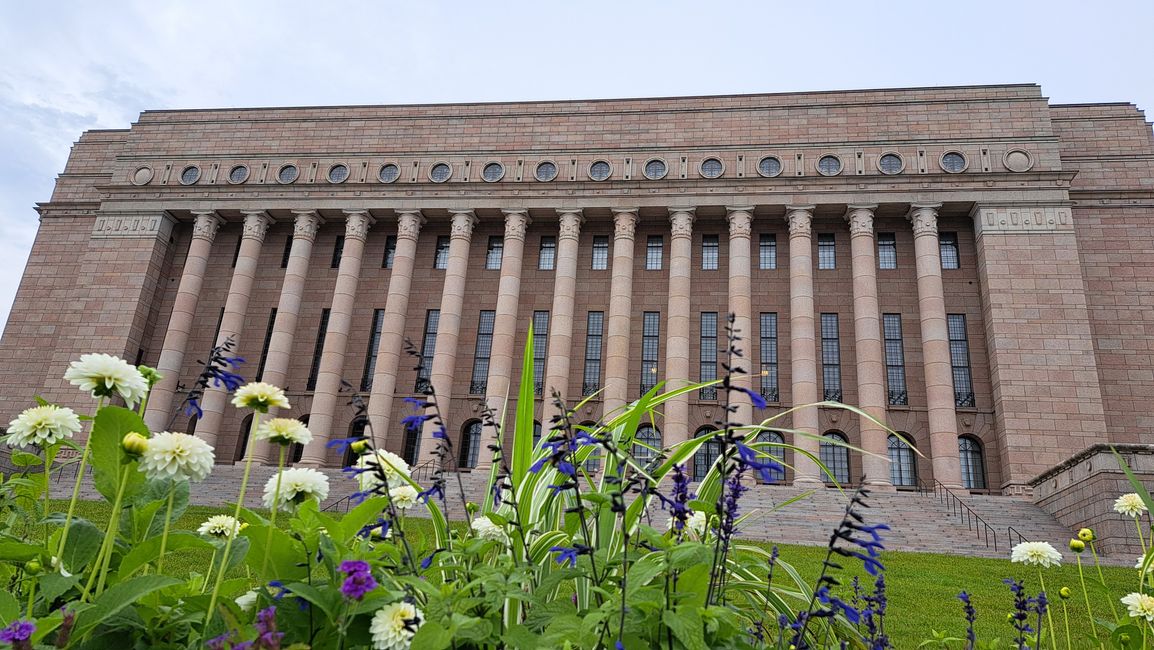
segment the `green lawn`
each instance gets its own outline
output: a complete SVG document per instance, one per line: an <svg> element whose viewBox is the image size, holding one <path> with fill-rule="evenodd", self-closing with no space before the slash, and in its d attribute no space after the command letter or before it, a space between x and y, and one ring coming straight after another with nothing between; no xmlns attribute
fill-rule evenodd
<svg viewBox="0 0 1154 650"><path fill-rule="evenodd" d="M1003 560L904 552L883 553L889 605L885 628L898 648L913 648L934 629L964 637L965 624L957 594L964 590L969 592L978 613L978 639L1011 638L1012 630L1005 619L1012 608L1012 597L1001 579L1013 576L1025 579L1028 591L1037 592L1038 572ZM1076 564L1046 570L1045 578L1049 593L1056 596L1059 587L1068 586L1076 593L1066 604L1073 633L1089 629L1088 618L1080 589ZM811 581L817 577L826 550L821 547L780 545L781 558L794 566L804 578ZM1137 589L1137 572L1127 568L1105 567L1102 571L1111 590L1115 606L1124 611L1116 599ZM166 570L174 573L203 572L210 559L209 552L181 552L166 559ZM195 530L208 515L228 512L224 507L191 506L173 529ZM416 548L424 550L431 546L432 530L426 519L410 518L406 524L407 535ZM1091 564L1086 571L1091 598L1095 616L1111 618L1108 600L1100 586L1096 587L1096 573ZM108 505L102 502L84 502L77 505L78 514L102 526L107 517ZM847 595L849 582L858 574L866 586L872 587L872 578L860 570L860 564L840 559L847 568L842 577ZM1062 619L1061 603L1055 596L1053 612L1061 643ZM768 547L772 544L753 542Z"/></svg>

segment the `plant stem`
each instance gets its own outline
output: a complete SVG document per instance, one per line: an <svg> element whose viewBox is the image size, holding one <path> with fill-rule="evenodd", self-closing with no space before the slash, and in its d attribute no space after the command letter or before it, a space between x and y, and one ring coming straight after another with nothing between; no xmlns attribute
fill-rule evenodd
<svg viewBox="0 0 1154 650"><path fill-rule="evenodd" d="M123 497L130 473L127 467L121 466L118 470L118 486L104 540L88 581L81 596L82 601L90 591L93 585L93 581L96 580L96 590L93 595L97 595L102 591L118 533L120 514L122 507Z"/></svg>
<svg viewBox="0 0 1154 650"><path fill-rule="evenodd" d="M166 551L167 539L169 534L172 514L174 506L175 483L170 486L167 502L165 520L157 564L157 573L162 575L163 571L164 557Z"/></svg>
<svg viewBox="0 0 1154 650"><path fill-rule="evenodd" d="M1047 624L1049 628L1051 639L1051 646L1056 650L1057 648L1055 629L1052 619L1052 606L1047 606L1046 608ZM1039 577L1042 593L1046 593L1046 589L1042 572L1039 568ZM1039 643L1040 641L1040 635L1039 633Z"/></svg>
<svg viewBox="0 0 1154 650"><path fill-rule="evenodd" d="M65 545L68 537L70 525L74 515L77 502L86 467L92 436L90 431L83 448L75 482L62 533L57 555L62 569ZM104 405L104 397L99 397L97 405L93 415L93 420Z"/></svg>
<svg viewBox="0 0 1154 650"><path fill-rule="evenodd" d="M1093 541L1090 541L1090 547L1094 557L1095 565L1099 577L1099 581L1105 591L1107 596L1106 600L1110 605L1111 611L1116 622L1119 619L1112 598L1110 598L1110 592L1103 575L1095 545Z"/></svg>
<svg viewBox="0 0 1154 650"><path fill-rule="evenodd" d="M1071 650L1072 646L1067 606L1063 599L1061 602L1063 610L1063 615L1066 638L1066 644L1067 650Z"/></svg>
<svg viewBox="0 0 1154 650"><path fill-rule="evenodd" d="M1140 516L1134 518L1134 520L1138 534L1142 550L1145 552L1147 548L1145 540L1142 532L1142 528L1140 522ZM1151 540L1154 542L1154 539Z"/></svg>
<svg viewBox="0 0 1154 650"><path fill-rule="evenodd" d="M256 432L261 417L261 412L255 410L250 428L246 453L245 467L233 516L239 522L252 466L253 457L251 452ZM223 558L214 583L213 589L205 617L204 628L206 631L211 620L224 578L225 572L230 559L230 554L233 541L237 535L229 535L226 539Z"/></svg>
<svg viewBox="0 0 1154 650"><path fill-rule="evenodd" d="M45 456L44 463L44 505L43 518L47 520L49 513L50 505L50 477L51 467L58 448L54 446L50 446L44 449ZM44 538L47 543L49 536L49 525L46 520L44 528Z"/></svg>
<svg viewBox="0 0 1154 650"><path fill-rule="evenodd" d="M29 593L27 607L27 617L30 619L34 619L33 614L33 609L37 582L35 576L29 575Z"/></svg>
<svg viewBox="0 0 1154 650"><path fill-rule="evenodd" d="M1077 560L1079 576L1082 589L1083 597L1086 607L1089 622L1095 640L1098 640L1097 625L1095 622L1091 608L1085 581L1080 555L1078 555Z"/></svg>
<svg viewBox="0 0 1154 650"><path fill-rule="evenodd" d="M209 583L209 579L212 574L212 568L215 564L215 562L219 549L214 546L214 550L210 560L209 566L201 586L201 594L203 594L207 591L207 587Z"/></svg>
<svg viewBox="0 0 1154 650"><path fill-rule="evenodd" d="M263 580L267 566L269 551L272 541L272 537L273 531L276 526L276 522L280 501L281 493L282 477L286 454L286 445L279 445L278 463L277 470L276 486L271 506L270 524L267 531L265 548L261 568L261 576Z"/></svg>

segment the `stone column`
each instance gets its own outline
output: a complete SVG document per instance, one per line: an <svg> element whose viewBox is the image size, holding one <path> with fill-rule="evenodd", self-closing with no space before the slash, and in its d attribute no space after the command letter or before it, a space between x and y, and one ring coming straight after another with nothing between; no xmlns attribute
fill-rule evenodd
<svg viewBox="0 0 1154 650"><path fill-rule="evenodd" d="M293 238L283 281L275 320L266 358L262 381L281 387L286 385L296 328L313 245L319 228L323 221L314 210L294 210L295 219ZM261 461L273 461L271 445L266 441L255 441L250 445L254 459Z"/></svg>
<svg viewBox="0 0 1154 650"><path fill-rule="evenodd" d="M962 488L961 482L956 413L941 267L937 222L937 209L942 204L912 204L908 217L913 225L918 288L919 312L930 435L930 448L934 478L949 488Z"/></svg>
<svg viewBox="0 0 1154 650"><path fill-rule="evenodd" d="M546 365L545 395L542 422L545 430L551 425L551 417L561 415L555 406L551 394L552 390L558 390L569 405L580 399L581 394L567 394L571 383L571 357L573 346L573 334L577 268L579 253L580 228L584 220L580 210L559 210L560 218L554 296L550 321L551 331L548 340L548 349Z"/></svg>
<svg viewBox="0 0 1154 650"><path fill-rule="evenodd" d="M231 337L239 344L261 249L267 229L273 220L263 211L241 211L245 216L242 239L227 297L219 333L215 345ZM224 412L229 400L229 394L220 388L210 386L205 392L202 402L203 417L197 422L196 435L212 445L216 444ZM225 458L231 456L227 451L217 450L217 458Z"/></svg>
<svg viewBox="0 0 1154 650"><path fill-rule="evenodd" d="M694 207L670 207L671 235L666 346L665 391L676 390L688 385L690 376L691 286L692 251L692 226L694 219ZM663 444L668 447L685 441L689 436L689 394L682 394L668 400L665 404Z"/></svg>
<svg viewBox="0 0 1154 650"><path fill-rule="evenodd" d="M345 210L346 222L344 245L342 249L326 333L310 412L309 427L314 437L304 450L301 465L324 465L327 454L326 444L330 439L347 437L333 432L348 339L359 280L363 251L368 231L374 220L367 210Z"/></svg>
<svg viewBox="0 0 1154 650"><path fill-rule="evenodd" d="M876 248L873 224L875 205L849 205L845 218L849 223L851 235L851 258L853 282L855 349L859 408L881 423L886 422L887 387L878 298L875 252ZM862 466L865 476L865 484L884 489L892 488L888 459L888 433L885 428L865 417L858 416L862 450L869 453L862 455Z"/></svg>
<svg viewBox="0 0 1154 650"><path fill-rule="evenodd" d="M471 235L477 220L473 210L452 210L451 240L440 309L435 352L430 375L430 382L436 393L436 398L442 414L447 417L450 412L452 390L466 280ZM431 420L424 426L416 457L417 464L429 459L436 447L434 433L436 429Z"/></svg>
<svg viewBox="0 0 1154 650"><path fill-rule="evenodd" d="M755 379L753 374L757 365L754 360L754 341L758 338L752 324L751 272L751 227L753 206L727 207L729 230L729 263L728 298L729 311L734 315L733 327L740 340L737 345L745 355L743 359L735 360L736 365L749 373L733 377L733 384L760 391L760 382ZM732 421L742 423L760 422L765 417L759 417L753 412L751 400L744 394L735 392L730 396L731 402L737 409L732 416ZM719 343L724 340L719 331Z"/></svg>
<svg viewBox="0 0 1154 650"><path fill-rule="evenodd" d="M789 224L790 286L790 348L792 387L791 391L793 404L796 409L792 414L793 429L808 435L797 437L793 442L799 448L817 456L819 452L819 441L815 438L819 433L818 409L814 406L802 406L816 403L818 399L817 366L812 255L812 234L811 227L814 205L786 207L786 218ZM794 484L821 484L824 480L823 475L815 462L801 454L794 454Z"/></svg>
<svg viewBox="0 0 1154 650"><path fill-rule="evenodd" d="M405 324L419 232L425 220L418 210L399 211L396 244L382 324L382 329L367 412L371 425L373 446L383 449L387 443L397 379L397 372L401 356Z"/></svg>
<svg viewBox="0 0 1154 650"><path fill-rule="evenodd" d="M505 217L505 226L498 293L494 319L489 372L486 385L486 402L496 413L499 422L509 399L514 397L510 392L514 370L515 346L526 230L530 220L526 210L503 210ZM477 467L484 468L491 466L493 453L489 448L490 438L481 443ZM513 418L505 417L504 422L513 422ZM486 428L484 436L491 436ZM511 427L505 431L511 435ZM438 349L441 343L438 335Z"/></svg>
<svg viewBox="0 0 1154 650"><path fill-rule="evenodd" d="M629 378L630 329L632 312L632 287L634 256L634 240L637 221L637 208L613 208L615 225L606 347L605 383L603 394L603 417L607 420L613 417L629 400Z"/></svg>
<svg viewBox="0 0 1154 650"><path fill-rule="evenodd" d="M212 244L223 220L212 211L196 211L193 232L157 367L163 378L151 391L146 416L147 424L152 431L159 432L168 427L172 415L173 401L195 315Z"/></svg>

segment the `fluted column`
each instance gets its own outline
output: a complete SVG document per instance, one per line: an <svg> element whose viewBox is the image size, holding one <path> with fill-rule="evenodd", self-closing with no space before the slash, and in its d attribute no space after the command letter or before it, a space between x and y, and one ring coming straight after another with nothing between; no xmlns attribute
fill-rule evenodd
<svg viewBox="0 0 1154 650"><path fill-rule="evenodd" d="M435 352L429 380L435 391L442 414L450 414L451 396L467 273L467 266L471 236L477 219L472 210L452 210L451 238L448 261L441 301ZM435 449L434 425L431 420L424 427L416 458L418 463L428 460Z"/></svg>
<svg viewBox="0 0 1154 650"><path fill-rule="evenodd" d="M367 411L370 422L374 447L384 448L387 441L402 346L418 237L425 220L419 211L399 211L396 246L390 276L376 363Z"/></svg>
<svg viewBox="0 0 1154 650"><path fill-rule="evenodd" d="M691 323L691 308L692 228L694 217L694 207L670 207L671 235L666 347L665 391L677 390L689 384L690 368L689 350ZM665 408L663 444L669 446L683 442L689 438L689 394L682 394L665 401Z"/></svg>
<svg viewBox="0 0 1154 650"><path fill-rule="evenodd" d="M873 221L875 205L850 205L845 217L849 224L851 236L851 260L853 281L855 348L858 395L858 406L866 413L880 422L885 423L887 399L885 367L878 298ZM869 452L861 457L866 484L885 489L892 487L888 461L888 433L884 427L865 417L858 416L862 450Z"/></svg>
<svg viewBox="0 0 1154 650"><path fill-rule="evenodd" d="M560 414L551 397L552 390L557 390L565 401L571 405L582 396L569 394L571 359L572 355L577 266L578 262L580 229L584 220L580 210L560 210L557 262L555 266L555 281L546 366L545 393L542 421L547 428L553 416Z"/></svg>
<svg viewBox="0 0 1154 650"><path fill-rule="evenodd" d="M173 401L194 319L212 245L223 220L212 211L197 211L193 232L157 367L163 378L151 391L146 417L149 428L154 431L160 431L168 427L172 415Z"/></svg>
<svg viewBox="0 0 1154 650"><path fill-rule="evenodd" d="M635 232L637 221L637 208L614 208L614 240L606 348L605 384L603 395L603 414L606 419L613 417L628 401L629 385L628 374L629 370L630 330L632 311L632 290Z"/></svg>
<svg viewBox="0 0 1154 650"><path fill-rule="evenodd" d="M310 413L309 428L314 436L302 454L301 465L321 465L325 463L327 449L325 445L330 439L347 437L333 432L348 339L361 269L363 252L368 231L375 219L365 210L345 210L346 223L344 244L342 249L334 291Z"/></svg>
<svg viewBox="0 0 1154 650"><path fill-rule="evenodd" d="M239 345L260 253L267 230L273 220L263 211L242 211L245 216L241 243L226 300L218 338L213 344L218 344L231 336ZM215 445L219 433L224 410L228 401L228 394L220 388L210 386L205 392L202 402L203 415L197 423L196 434L210 444ZM217 450L217 458L229 456L224 452Z"/></svg>
<svg viewBox="0 0 1154 650"><path fill-rule="evenodd" d="M296 328L312 250L318 230L323 221L314 210L294 210L295 219L292 243L283 281L275 319L266 356L262 381L281 387L286 385ZM250 448L254 458L259 461L273 461L271 445L266 441L253 441Z"/></svg>
<svg viewBox="0 0 1154 650"><path fill-rule="evenodd" d="M790 347L793 406L815 404L818 400L817 367L812 254L812 233L811 228L814 206L787 206L786 217L789 225L790 283ZM815 437L819 434L818 409L814 406L804 406L792 412L793 429L808 435L797 437L793 444L817 457L820 443ZM815 462L805 455L794 454L795 484L811 484L824 482L823 476Z"/></svg>
<svg viewBox="0 0 1154 650"><path fill-rule="evenodd" d="M919 312L930 434L930 443L934 478L950 488L961 488L961 484L954 391L942 278L937 221L937 209L941 204L912 204L908 217L913 226L918 286Z"/></svg>
<svg viewBox="0 0 1154 650"><path fill-rule="evenodd" d="M734 362L749 374L735 376L733 382L737 385L749 388L755 391L760 390L760 383L753 378L756 365L754 361L754 343L757 335L753 330L752 319L751 274L751 240L752 206L727 207L729 230L729 261L728 300L729 310L734 316L733 327L740 339L738 345L745 357ZM729 398L736 409L731 420L739 423L753 423L755 418L750 397L735 391ZM764 419L758 416L757 421Z"/></svg>
<svg viewBox="0 0 1154 650"><path fill-rule="evenodd" d="M516 335L526 230L530 220L526 210L503 210L505 217L505 226L498 293L494 320L489 371L486 384L487 404L499 414L504 412L510 392L514 364ZM490 439L481 443L477 467L484 468L491 466L493 452L489 448ZM506 423L513 420L506 418Z"/></svg>

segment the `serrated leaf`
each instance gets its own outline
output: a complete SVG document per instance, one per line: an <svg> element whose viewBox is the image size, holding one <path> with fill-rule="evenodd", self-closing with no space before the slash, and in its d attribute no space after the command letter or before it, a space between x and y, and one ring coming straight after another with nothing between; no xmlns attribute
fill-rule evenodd
<svg viewBox="0 0 1154 650"><path fill-rule="evenodd" d="M452 643L454 630L452 628L446 629L436 622L426 621L417 631L411 640L410 650L442 650Z"/></svg>
<svg viewBox="0 0 1154 650"><path fill-rule="evenodd" d="M0 624L6 625L15 619L19 617L21 609L19 602L11 592L4 590L0 590Z"/></svg>
<svg viewBox="0 0 1154 650"><path fill-rule="evenodd" d="M676 611L666 610L662 612L662 621L679 641L689 650L707 650L704 638L704 627L700 614L695 606L680 606Z"/></svg>
<svg viewBox="0 0 1154 650"><path fill-rule="evenodd" d="M158 537L152 537L134 546L123 558L119 567L119 573L121 580L132 575L137 570L160 557L160 550L162 539ZM165 554L182 549L193 548L202 548L209 549L213 548L213 544L198 535L186 532L169 533Z"/></svg>
<svg viewBox="0 0 1154 650"><path fill-rule="evenodd" d="M61 557L64 566L70 573L79 573L90 562L95 558L99 551L104 539L104 533L88 520L78 519L73 519Z"/></svg>
<svg viewBox="0 0 1154 650"><path fill-rule="evenodd" d="M136 602L145 595L180 583L176 579L155 575L134 578L114 585L94 600L91 607L77 614L74 638L83 638L100 623Z"/></svg>
<svg viewBox="0 0 1154 650"><path fill-rule="evenodd" d="M125 471L129 473L124 495L130 497L140 491L146 481L144 475L136 469L136 461L126 462L121 447L122 438L129 432L137 432L149 436L147 426L136 412L125 408L114 406L106 406L99 411L95 419L90 437L90 464L93 470L93 480L98 491L109 501L115 500L122 463Z"/></svg>

